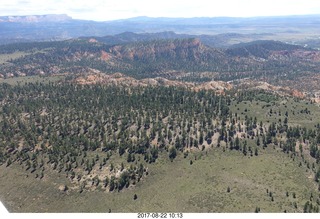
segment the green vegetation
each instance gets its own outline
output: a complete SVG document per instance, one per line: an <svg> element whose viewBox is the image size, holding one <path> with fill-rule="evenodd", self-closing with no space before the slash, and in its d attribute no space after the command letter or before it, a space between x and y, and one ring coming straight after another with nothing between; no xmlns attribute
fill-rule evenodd
<svg viewBox="0 0 320 219"><path fill-rule="evenodd" d="M24 85L30 83L40 83L45 84L57 82L61 81L65 81L64 80L66 76L62 75L58 75L56 76L52 76L48 77L44 76L34 76L16 77L8 78L4 79L0 79L0 83L5 83L11 85Z"/></svg>
<svg viewBox="0 0 320 219"><path fill-rule="evenodd" d="M101 42L89 42L89 40L71 40L55 42L27 43L12 44L0 46L0 63L6 63L0 66L0 71L6 77L25 75L29 76L34 75L76 74L87 72L93 69L107 74L121 72L136 78L147 78L160 76L171 79L199 82L214 80L230 81L245 78L265 79L267 74L268 82L277 83L281 79L285 80L290 79L291 81L304 76L306 72L313 75L319 72L318 57L320 52L298 46L274 41L257 41L247 44L242 44L235 48L225 49L218 49L205 46L197 39L191 38L189 39L173 39L146 41L112 46ZM11 60L7 58L11 54L15 58ZM19 56L14 54L26 54ZM309 58L305 59L306 53ZM199 74L204 74L200 78Z"/></svg>
<svg viewBox="0 0 320 219"><path fill-rule="evenodd" d="M128 88L95 86L83 86L68 84L61 85L50 82L46 84L39 83L11 86L7 84L0 84L0 99L4 104L1 109L0 136L0 162L9 166L13 163L12 159L26 170L39 175L45 175L48 168L62 173L66 173L68 178L82 190L93 186L98 187L102 180L111 181L107 186L111 192L115 189L121 190L131 184L136 184L148 171L141 162L140 158L149 164L156 161L160 152L169 150L168 155L172 160L177 156L177 150L182 151L197 144L197 147L204 145L204 135L208 144L213 134L213 124L218 116L225 118L228 114L228 109L225 98L218 97L209 92L194 92L184 89L169 87ZM119 159L114 159L115 155L120 155ZM122 164L126 161L127 165Z"/></svg>
<svg viewBox="0 0 320 219"><path fill-rule="evenodd" d="M9 205L9 210L26 212L108 212L108 208L115 212L240 212L254 212L258 205L261 213L270 212L303 212L305 203L309 201L311 190L315 197L312 203L317 206L316 200L318 195L312 180L307 178L311 172L305 165L298 167L298 160L293 161L288 155L280 151L269 148L265 150L258 156L245 156L235 151L224 151L220 148L208 149L208 153L202 152L191 154L187 158L183 158L181 154L171 163L166 154L161 154L157 162L148 165L149 175L130 189L126 189L120 192L112 192L108 193L98 190L79 193L77 189L73 190L70 184L67 194L58 191L58 185L71 183L64 177L52 171L45 176L45 180L35 179L32 174L24 172L18 164L7 168L0 166L0 177L9 179L0 181L0 193L4 194L10 190L10 196L5 196L5 200ZM266 191L267 189L271 191L274 198L274 202ZM194 160L193 166L188 163L190 159ZM286 191L289 191L290 196L286 197ZM229 185L230 193L226 192ZM15 178L12 183L8 180ZM296 199L292 196L295 191ZM138 199L134 198L136 193ZM32 201L34 198L39 201Z"/></svg>
<svg viewBox="0 0 320 219"><path fill-rule="evenodd" d="M107 212L109 208L113 212L148 211L223 212L317 212L320 198L318 189L320 176L320 139L319 108L309 102L290 98L284 98L261 91L243 91L236 94L232 91L224 96L217 95L212 91L192 91L186 88L157 86L133 87L95 85L82 85L49 81L42 83L46 78L41 78L34 83L0 83L0 153L1 173L0 194L4 194L6 201L17 204L9 207L14 211L74 211ZM25 203L30 198L41 200L36 204ZM46 190L46 199L36 191ZM11 196L5 194L6 190L14 191ZM92 200L101 200L98 204Z"/></svg>
<svg viewBox="0 0 320 219"><path fill-rule="evenodd" d="M135 34L127 32L114 37L86 38L62 41L15 43L0 46L0 198L12 212L263 212L319 212L320 198L320 109L314 102L282 95L304 96L299 91L316 100L320 68L319 61L320 51L271 40L250 42L223 49L205 46L201 41L214 45L230 43L234 40L245 42L262 35L248 35L228 34L212 37L204 35L187 37L168 32L162 33L161 40L157 40L157 34ZM161 77L141 84L132 78L129 83L120 83L122 76L102 77L117 72L139 79ZM264 39L281 36L263 34ZM305 40L305 33L296 34ZM258 86L269 91L257 90ZM216 80L229 81L222 84ZM84 85L87 81L95 85ZM74 79L81 79L78 85ZM162 86L150 85L154 82ZM285 39L292 33L288 32Z"/></svg>
<svg viewBox="0 0 320 219"><path fill-rule="evenodd" d="M14 52L16 53L8 54L0 54L0 64L2 65L8 62L8 61L12 61L13 60L24 56L28 54L29 53L21 52Z"/></svg>

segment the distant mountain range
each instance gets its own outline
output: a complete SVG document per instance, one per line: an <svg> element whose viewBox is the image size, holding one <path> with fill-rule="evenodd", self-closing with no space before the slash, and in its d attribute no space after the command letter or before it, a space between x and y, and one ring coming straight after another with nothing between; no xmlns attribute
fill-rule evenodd
<svg viewBox="0 0 320 219"><path fill-rule="evenodd" d="M272 17L234 18L225 17L207 18L161 18L139 17L128 19L100 22L73 19L66 15L36 15L32 16L8 16L0 17L0 44L19 42L60 40L73 38L94 36L99 37L111 36L126 32L141 33L139 34L165 32L167 39L172 32L179 34L198 35L202 35L202 40L205 44L205 35L234 34L232 44L240 42L246 42L259 39L279 39L278 34L281 34L281 40L300 41L305 39L303 35L313 40L320 36L320 30L319 26L320 20L320 15L298 16ZM218 37L218 41L222 39L222 37ZM219 42L214 45L223 44ZM144 37L140 34L139 37ZM121 38L125 41L127 39Z"/></svg>
<svg viewBox="0 0 320 219"><path fill-rule="evenodd" d="M247 34L229 33L213 35L209 35L203 34L199 35L187 34L178 34L172 31L164 31L166 32L148 33L142 33L124 32L119 34L113 35L109 35L101 37L80 37L80 39L89 39L104 43L108 45L127 44L127 43L142 42L158 40L173 39L182 39L197 38L201 40L201 42L210 47L227 48L232 44L251 41L258 40L262 37L267 36L267 34Z"/></svg>

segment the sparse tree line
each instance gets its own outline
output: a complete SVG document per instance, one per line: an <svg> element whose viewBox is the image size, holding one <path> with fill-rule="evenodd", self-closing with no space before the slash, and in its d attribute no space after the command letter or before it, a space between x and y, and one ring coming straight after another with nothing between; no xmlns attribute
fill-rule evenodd
<svg viewBox="0 0 320 219"><path fill-rule="evenodd" d="M14 163L18 163L41 179L45 176L47 170L54 170L67 175L71 181L79 184L81 192L91 186L101 187L112 191L116 189L120 190L140 181L142 177L149 173L146 164L156 162L160 154L166 153L168 158L172 160L182 152L186 158L191 147L201 150L212 147L220 147L224 150L237 150L245 156L258 156L263 149L270 146L277 147L292 157L301 156L306 166L314 172L315 181L319 182L320 178L319 162L320 158L320 123L313 129L307 129L303 127L292 127L288 125L289 115L285 112L280 112L285 119L267 125L247 115L242 120L238 114L230 111L231 101L241 102L252 96L256 99L267 103L278 98L261 91L254 94L247 92L241 93L235 97L229 96L218 96L210 91L203 91L195 92L184 88L172 87L143 87L127 88L116 86L61 84L29 84L13 86L5 84L0 84L0 162L8 166ZM297 150L296 145L298 141L308 146L309 154L315 162L307 158L303 148ZM124 162L115 164L112 158L119 155Z"/></svg>
<svg viewBox="0 0 320 219"><path fill-rule="evenodd" d="M216 118L228 116L227 98L217 96L210 92L194 92L180 88L169 87L125 88L111 86L84 86L68 84L61 85L55 84L31 84L12 86L5 84L0 85L1 116L0 121L0 145L1 149L0 161L8 166L15 162L25 166L25 170L38 174L39 179L44 177L47 168L66 173L71 180L79 182L82 189L87 186L87 182L83 180L83 175L95 174L101 170L107 170L109 177L104 179L98 177L91 179L93 185L97 186L102 183L111 190L120 189L130 184L135 184L143 175L148 173L142 162L150 163L155 162L161 152L168 153L169 159L174 159L178 152L190 147L197 147L201 148L205 141L210 145L215 126ZM127 165L115 165L109 160L115 153L127 160ZM119 169L121 173L119 177L115 178L116 173Z"/></svg>

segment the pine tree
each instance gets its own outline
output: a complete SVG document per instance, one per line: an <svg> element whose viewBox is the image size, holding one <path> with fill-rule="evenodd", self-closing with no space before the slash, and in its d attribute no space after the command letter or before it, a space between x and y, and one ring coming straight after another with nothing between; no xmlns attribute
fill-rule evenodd
<svg viewBox="0 0 320 219"><path fill-rule="evenodd" d="M258 145L256 146L260 146L260 140L259 136L258 136L256 144Z"/></svg>
<svg viewBox="0 0 320 219"><path fill-rule="evenodd" d="M175 147L173 145L171 148L170 146L169 153L169 157L172 162L173 160L177 155L177 151Z"/></svg>
<svg viewBox="0 0 320 219"><path fill-rule="evenodd" d="M258 148L256 146L255 151L255 156L258 156Z"/></svg>

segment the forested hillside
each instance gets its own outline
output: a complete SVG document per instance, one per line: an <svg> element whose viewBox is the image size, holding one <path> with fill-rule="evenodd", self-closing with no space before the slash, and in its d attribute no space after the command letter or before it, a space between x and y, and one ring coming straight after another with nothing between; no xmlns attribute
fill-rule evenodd
<svg viewBox="0 0 320 219"><path fill-rule="evenodd" d="M313 75L319 72L319 65L320 55L319 51L309 49L274 41L259 41L248 44L243 44L226 50L213 48L206 46L198 39L171 39L116 45L112 46L99 42L88 40L74 40L54 42L12 44L0 47L2 64L0 68L0 77L6 77L34 75L73 74L97 71L108 74L119 72L138 78L149 78L161 76L169 79L195 81L204 80L208 81L215 80L222 80L227 81L244 78L253 78L266 80L271 83L278 83L279 79L286 79L295 80L302 77L307 73Z"/></svg>
<svg viewBox="0 0 320 219"><path fill-rule="evenodd" d="M158 212L163 211L180 212L184 211L201 212L319 212L320 198L320 113L319 109L320 51L277 41L266 40L240 44L227 48L208 47L213 38L205 35L189 38L169 32L159 34L138 34L126 32L115 37L86 37L62 41L8 44L0 46L0 196L13 212L87 211L92 212ZM230 40L235 34L225 34Z"/></svg>
<svg viewBox="0 0 320 219"><path fill-rule="evenodd" d="M0 122L0 162L8 168L21 167L29 175L43 182L54 173L65 175L68 181L60 190L81 193L94 190L111 192L132 188L141 181L148 179L150 164L159 165L158 157L165 157L173 162L179 156L189 160L189 166L197 162L197 153L235 153L249 158L267 154L272 150L287 154L293 161L297 159L296 168L306 168L312 182L313 186L308 189L308 193L316 194L320 176L319 162L320 158L320 125L317 120L296 125L296 121L308 121L311 117L319 118L319 114L312 105L305 107L307 103L289 100L284 106L279 96L261 91L244 91L233 95L231 90L227 96L216 95L214 92L201 90L197 92L186 88L178 87L149 86L145 87L131 87L95 85L88 85L52 83L45 84L37 82L12 86L7 84L0 84L1 117ZM317 212L320 199L316 196L307 203L305 211ZM295 211L304 211L302 207L306 201L306 194L297 193L300 197L296 204ZM270 192L271 201L275 199ZM285 106L293 106L289 109Z"/></svg>
<svg viewBox="0 0 320 219"><path fill-rule="evenodd" d="M56 85L31 85L12 87L5 84L1 86L1 100L4 105L1 109L2 114L1 123L1 163L6 162L8 167L12 162L17 162L24 166L27 171L36 172L39 177L43 178L46 168L69 173L72 180L76 177L78 182L82 181L81 190L88 181L80 179L83 174L89 175L96 166L104 170L115 180L112 171L121 169L125 182L117 181L119 185L109 187L111 192L115 187L121 190L126 185L127 187L141 178L144 172L141 165L139 174L134 170L140 166L130 164L136 160L136 156L141 155L149 164L157 159L159 151L168 151L169 157L173 160L177 154L177 150L184 152L186 147L204 147L204 142L211 144L216 118L227 118L229 110L225 99L206 92L193 92L183 89L171 87L141 88L102 87L98 86ZM109 158L115 153L125 156L128 164L120 167L108 162ZM100 175L96 175L93 180L105 181L106 188L110 179L102 179ZM103 156L97 152L95 157L90 158L95 151L104 152ZM205 127L200 124L209 122Z"/></svg>

